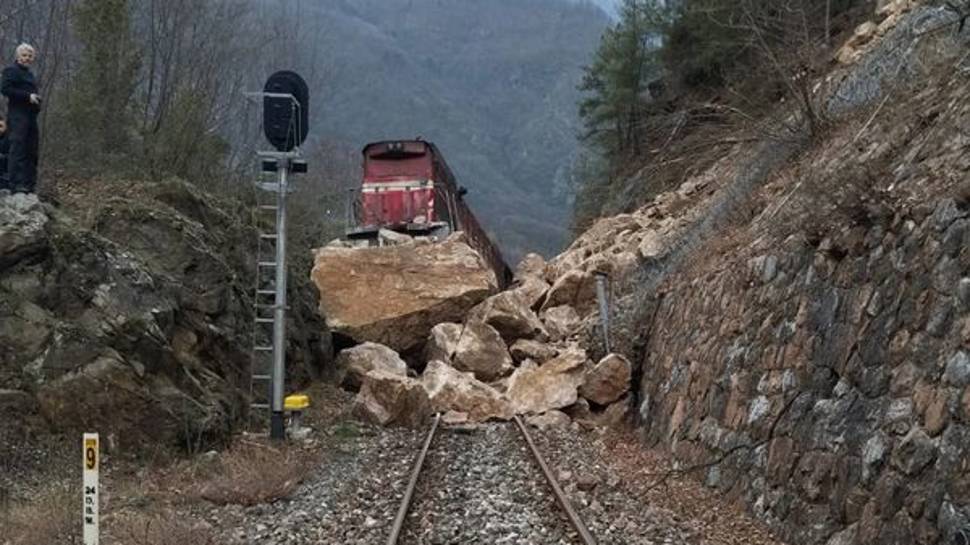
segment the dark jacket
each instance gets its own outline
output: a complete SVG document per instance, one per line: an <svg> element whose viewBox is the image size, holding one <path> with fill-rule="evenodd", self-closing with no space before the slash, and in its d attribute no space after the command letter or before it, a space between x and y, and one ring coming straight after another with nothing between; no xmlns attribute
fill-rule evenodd
<svg viewBox="0 0 970 545"><path fill-rule="evenodd" d="M0 92L8 98L9 110L24 110L32 112L40 111L40 105L31 104L29 98L31 94L37 94L38 90L35 78L28 67L16 63L3 69L0 85Z"/></svg>
<svg viewBox="0 0 970 545"><path fill-rule="evenodd" d="M6 181L8 174L8 157L10 146L10 142L5 131L0 137L0 180Z"/></svg>

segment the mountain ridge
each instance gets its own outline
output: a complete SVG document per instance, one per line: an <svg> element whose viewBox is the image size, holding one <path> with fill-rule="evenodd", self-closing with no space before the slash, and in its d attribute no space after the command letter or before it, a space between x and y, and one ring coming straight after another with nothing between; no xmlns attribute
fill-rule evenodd
<svg viewBox="0 0 970 545"><path fill-rule="evenodd" d="M469 1L442 3L435 0L391 0L398 9L388 10L386 1L366 0L352 4L337 0L319 4L307 17L322 29L321 51L327 54L327 88L315 113L318 136L359 147L373 140L421 137L437 143L462 184L470 188L469 201L487 230L494 234L511 262L530 250L550 255L562 247L568 236L571 163L579 127L576 111L580 73L608 20L599 8L554 0L498 1L485 6ZM529 217L521 218L523 209L531 210Z"/></svg>

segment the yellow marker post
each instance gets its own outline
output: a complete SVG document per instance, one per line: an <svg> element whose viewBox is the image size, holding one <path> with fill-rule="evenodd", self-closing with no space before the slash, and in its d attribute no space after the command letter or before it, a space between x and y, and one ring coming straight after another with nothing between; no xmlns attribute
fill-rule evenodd
<svg viewBox="0 0 970 545"><path fill-rule="evenodd" d="M100 458L99 447L99 435L95 433L84 433L83 438L83 457L82 461L83 475L83 502L82 509L83 531L83 545L99 545L99 471Z"/></svg>

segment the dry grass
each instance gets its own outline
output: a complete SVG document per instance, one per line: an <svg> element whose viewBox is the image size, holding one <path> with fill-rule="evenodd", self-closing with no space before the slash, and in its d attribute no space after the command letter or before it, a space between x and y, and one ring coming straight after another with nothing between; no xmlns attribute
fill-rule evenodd
<svg viewBox="0 0 970 545"><path fill-rule="evenodd" d="M196 465L185 476L197 485L189 486L193 496L222 505L227 504L250 505L273 502L291 495L309 474L315 464L311 454L297 447L285 446L278 447L253 440L241 440L235 446L219 454L211 464Z"/></svg>
<svg viewBox="0 0 970 545"><path fill-rule="evenodd" d="M117 518L111 521L110 533L113 539L108 542L126 545L212 545L224 543L206 523L190 523L172 514L166 514L150 515L128 515Z"/></svg>
<svg viewBox="0 0 970 545"><path fill-rule="evenodd" d="M39 494L35 501L28 504L14 505L0 512L0 545L70 545L81 543L80 532L80 520L81 490L75 486L67 485L57 485Z"/></svg>
<svg viewBox="0 0 970 545"><path fill-rule="evenodd" d="M105 495L102 502L102 527L105 543L129 545L205 545L226 543L208 524L175 514L185 502L203 500L219 504L236 504L246 506L272 502L291 495L315 467L318 454L297 446L268 444L252 438L242 438L229 450L210 456L195 457L167 467L138 472L104 484ZM81 491L76 485L55 485L37 495L31 503L0 506L0 545L73 545L81 543L80 513Z"/></svg>

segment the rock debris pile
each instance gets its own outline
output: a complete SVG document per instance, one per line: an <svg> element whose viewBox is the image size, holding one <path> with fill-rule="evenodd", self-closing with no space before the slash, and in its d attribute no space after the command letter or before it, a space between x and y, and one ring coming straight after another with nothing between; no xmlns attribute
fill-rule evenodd
<svg viewBox="0 0 970 545"><path fill-rule="evenodd" d="M591 360L576 338L584 315L594 308L595 292L581 288L587 272L546 263L539 255L528 255L519 267L513 287L498 294L493 274L459 234L433 245L417 240L398 240L396 245L374 248L349 248L339 242L317 251L313 277L321 292L321 311L334 331L362 343L340 352L336 362L344 387L356 391L355 412L365 419L382 425L415 425L435 412L447 413L448 422L475 422L510 419L513 414L542 415L556 411L544 421L561 422L570 413L589 423L606 414L624 414L632 375L630 361L616 353L595 362Z"/></svg>

